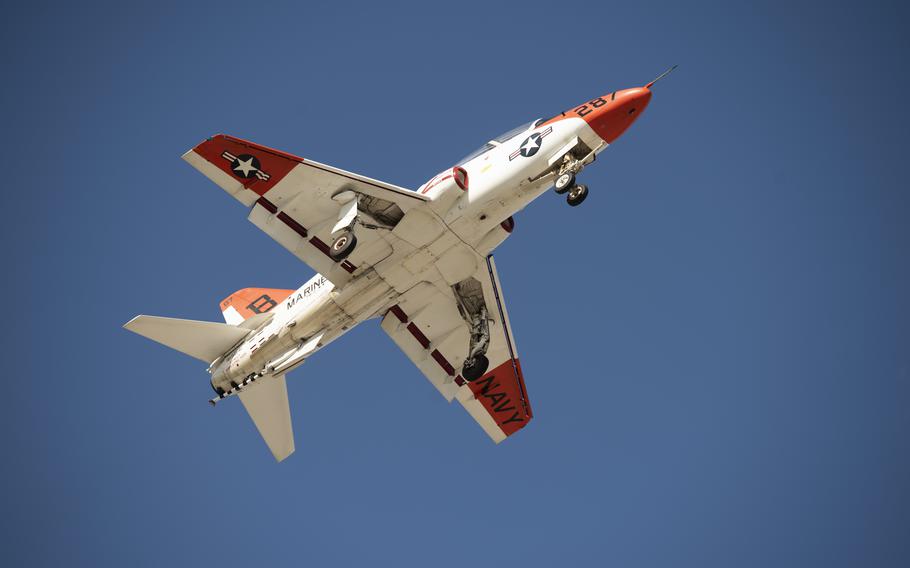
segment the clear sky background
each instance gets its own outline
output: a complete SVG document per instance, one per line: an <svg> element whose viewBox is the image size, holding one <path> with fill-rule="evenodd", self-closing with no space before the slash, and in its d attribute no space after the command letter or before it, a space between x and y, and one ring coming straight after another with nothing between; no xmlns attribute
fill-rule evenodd
<svg viewBox="0 0 910 568"><path fill-rule="evenodd" d="M587 566L910 566L910 281L907 172L908 10L898 2L651 2L349 4L220 2L14 3L4 7L2 81L4 327L0 555L2 565ZM288 379L298 452L277 465L236 400L212 408L205 365L120 329L136 313L219 321L218 301L246 286L296 288L313 273L247 221L242 207L178 157L207 136L221 131L413 189L494 135L612 90L642 85L676 62L680 69L659 84L643 118L581 176L592 194L577 210L549 193L516 216L517 230L496 254L535 417L529 428L496 447L457 404L449 405L371 321L312 358Z"/></svg>

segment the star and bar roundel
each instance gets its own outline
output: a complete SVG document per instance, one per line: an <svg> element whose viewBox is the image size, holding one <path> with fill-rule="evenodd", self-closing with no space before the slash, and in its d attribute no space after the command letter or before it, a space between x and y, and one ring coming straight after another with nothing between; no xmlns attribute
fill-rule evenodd
<svg viewBox="0 0 910 568"><path fill-rule="evenodd" d="M254 156L247 154L235 155L225 150L222 154L222 158L232 163L230 169L233 174L238 177L244 179L249 179L255 176L258 180L267 181L272 177L262 170L259 160Z"/></svg>
<svg viewBox="0 0 910 568"><path fill-rule="evenodd" d="M552 132L552 126L551 126L540 132L533 133L524 140L517 150L510 154L509 159L511 161L519 156L528 157L532 157L539 151L542 146L543 140L546 136Z"/></svg>

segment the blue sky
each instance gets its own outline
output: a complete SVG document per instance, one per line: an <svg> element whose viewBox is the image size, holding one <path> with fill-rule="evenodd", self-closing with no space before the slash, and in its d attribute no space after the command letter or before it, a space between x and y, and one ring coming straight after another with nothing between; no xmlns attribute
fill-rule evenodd
<svg viewBox="0 0 910 568"><path fill-rule="evenodd" d="M910 564L910 412L910 280L907 182L907 9L898 3L465 3L306 5L302 3L81 3L8 5L3 25L5 220L1 225L8 315L2 342L6 364L0 552L4 565L368 565L898 566ZM219 320L218 300L244 286L295 288L313 272L246 221L241 207L178 157L205 137L221 131L412 188L499 132L615 89L643 85L674 62L681 68L658 86L646 114L580 178L592 188L585 205L574 210L550 193L516 216L517 230L496 254L535 417L528 429L495 447L457 404L449 406L373 323L363 325L310 360L288 380L298 452L277 466L238 403L212 408L204 365L120 329L136 313Z"/></svg>

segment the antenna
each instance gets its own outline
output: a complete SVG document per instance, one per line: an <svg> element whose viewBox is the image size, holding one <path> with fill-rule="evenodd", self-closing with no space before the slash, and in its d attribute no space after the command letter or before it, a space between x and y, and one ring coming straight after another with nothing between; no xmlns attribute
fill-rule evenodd
<svg viewBox="0 0 910 568"><path fill-rule="evenodd" d="M646 89L650 89L654 84L669 74L678 67L678 65L674 65L662 73L656 78L645 86Z"/></svg>

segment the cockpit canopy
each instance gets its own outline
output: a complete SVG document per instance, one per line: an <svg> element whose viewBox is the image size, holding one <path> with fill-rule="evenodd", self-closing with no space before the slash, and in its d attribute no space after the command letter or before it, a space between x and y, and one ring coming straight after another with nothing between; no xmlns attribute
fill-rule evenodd
<svg viewBox="0 0 910 568"><path fill-rule="evenodd" d="M507 132L491 140L484 145L460 160L455 166L463 165L469 161L482 155L488 151L531 129L535 128L540 124L544 122L544 119L539 119L526 123Z"/></svg>

